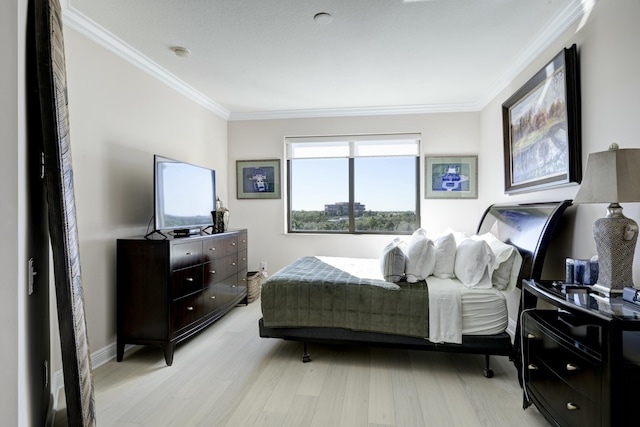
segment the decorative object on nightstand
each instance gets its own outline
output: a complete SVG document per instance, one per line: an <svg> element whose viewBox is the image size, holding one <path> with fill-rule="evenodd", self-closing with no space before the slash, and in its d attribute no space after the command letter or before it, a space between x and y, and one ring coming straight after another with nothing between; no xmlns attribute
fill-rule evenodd
<svg viewBox="0 0 640 427"><path fill-rule="evenodd" d="M633 286L632 268L638 233L638 225L634 220L624 216L619 202L640 202L640 149L619 149L618 144L612 143L607 151L589 154L585 175L579 190L573 202L577 204L588 203L609 203L606 217L594 221L593 231L599 263L598 283L594 287L606 294L621 294L625 286Z"/></svg>

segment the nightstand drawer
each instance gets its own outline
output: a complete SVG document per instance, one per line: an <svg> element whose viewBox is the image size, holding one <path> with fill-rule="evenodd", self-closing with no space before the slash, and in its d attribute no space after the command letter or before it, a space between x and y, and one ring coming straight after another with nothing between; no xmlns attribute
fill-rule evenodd
<svg viewBox="0 0 640 427"><path fill-rule="evenodd" d="M592 400L575 390L567 384L544 365L540 365L534 370L527 366L529 376L529 380L527 384L528 389L538 401L542 401L544 408L545 406L560 425L570 425L574 426L585 425L598 425L601 418L601 408L599 400Z"/></svg>
<svg viewBox="0 0 640 427"><path fill-rule="evenodd" d="M602 369L601 364L588 357L577 349L570 348L558 339L557 331L548 328L535 320L535 315L527 315L525 317L525 338L529 364L534 364L539 367L544 366L556 376L575 389L594 400L599 400L601 396Z"/></svg>

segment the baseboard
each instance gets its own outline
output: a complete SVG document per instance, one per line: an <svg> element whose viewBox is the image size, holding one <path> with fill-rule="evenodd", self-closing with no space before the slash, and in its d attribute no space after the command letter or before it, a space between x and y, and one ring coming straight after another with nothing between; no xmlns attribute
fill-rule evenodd
<svg viewBox="0 0 640 427"><path fill-rule="evenodd" d="M117 346L115 342L95 351L91 353L91 361L92 369L99 367L116 358L117 352ZM63 370L61 369L52 374L51 385L51 392L53 396L53 412L55 413L58 408L58 400L60 393L64 388L64 379ZM141 348L141 346L131 345L127 345L125 348L125 353L129 353L134 352Z"/></svg>

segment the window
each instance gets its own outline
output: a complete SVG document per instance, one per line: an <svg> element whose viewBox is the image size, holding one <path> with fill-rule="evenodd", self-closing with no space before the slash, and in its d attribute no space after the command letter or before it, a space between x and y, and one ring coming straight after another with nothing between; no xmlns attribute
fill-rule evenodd
<svg viewBox="0 0 640 427"><path fill-rule="evenodd" d="M287 152L288 202L288 231L292 233L371 233L410 234L420 226L419 203L419 151L420 136L415 134L396 134L392 135L372 135L286 138Z"/></svg>

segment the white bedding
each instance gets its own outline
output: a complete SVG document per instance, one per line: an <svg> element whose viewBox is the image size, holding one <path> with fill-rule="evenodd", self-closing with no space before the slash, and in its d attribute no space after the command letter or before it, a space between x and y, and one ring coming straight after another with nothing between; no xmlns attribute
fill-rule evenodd
<svg viewBox="0 0 640 427"><path fill-rule="evenodd" d="M505 331L508 325L508 316L506 300L504 293L494 287L487 289L473 289L469 288L456 279L443 279L431 276L426 279L429 287L429 340L435 342L461 343L461 335L492 335ZM317 257L323 261L358 277L383 280L378 259L345 258L339 257Z"/></svg>

